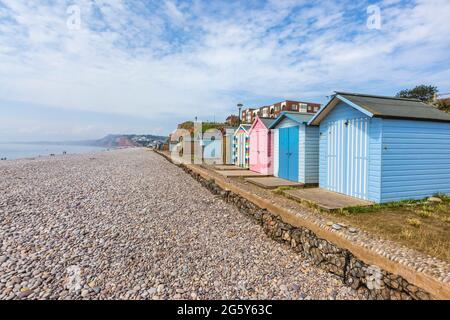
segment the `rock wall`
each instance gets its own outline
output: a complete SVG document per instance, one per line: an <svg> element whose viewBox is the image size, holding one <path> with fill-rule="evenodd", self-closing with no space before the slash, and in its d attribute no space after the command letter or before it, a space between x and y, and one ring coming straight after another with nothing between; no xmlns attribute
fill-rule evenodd
<svg viewBox="0 0 450 320"><path fill-rule="evenodd" d="M234 204L242 213L252 216L257 223L261 225L267 235L274 240L289 245L294 251L305 254L320 267L340 277L344 283L356 290L363 297L368 299L427 300L431 298L429 294L418 287L411 284L401 277L385 271L375 266L368 265L354 256L350 251L340 248L328 241L320 238L308 229L300 227L295 227L282 221L279 217L272 214L266 210L258 207L241 196L222 189L212 180L207 180L182 165L184 170L211 192L222 197L226 202Z"/></svg>

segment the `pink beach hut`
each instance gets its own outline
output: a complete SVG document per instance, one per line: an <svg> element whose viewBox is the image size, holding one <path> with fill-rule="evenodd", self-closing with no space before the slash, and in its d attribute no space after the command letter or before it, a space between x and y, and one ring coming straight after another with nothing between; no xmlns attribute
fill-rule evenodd
<svg viewBox="0 0 450 320"><path fill-rule="evenodd" d="M269 128L270 124L275 120L270 118L257 117L254 122L249 132L250 138L250 170L266 175L273 175L273 145L274 139L272 131Z"/></svg>

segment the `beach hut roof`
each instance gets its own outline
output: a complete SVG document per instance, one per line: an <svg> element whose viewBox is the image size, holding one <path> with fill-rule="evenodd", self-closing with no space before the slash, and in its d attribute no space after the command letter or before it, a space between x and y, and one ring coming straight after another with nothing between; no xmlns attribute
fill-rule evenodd
<svg viewBox="0 0 450 320"><path fill-rule="evenodd" d="M258 116L257 117L253 123L251 127L250 132L252 131L258 121L260 121L266 128L270 128L270 126L275 120L276 119L266 117L262 117Z"/></svg>
<svg viewBox="0 0 450 320"><path fill-rule="evenodd" d="M221 130L223 134L229 133L234 134L238 128L239 127L228 126L226 126L221 129L223 130Z"/></svg>
<svg viewBox="0 0 450 320"><path fill-rule="evenodd" d="M251 125L249 124L242 124L237 128L236 132L240 130L241 129L245 131L247 133L249 133L250 127L251 129Z"/></svg>
<svg viewBox="0 0 450 320"><path fill-rule="evenodd" d="M269 128L269 127L271 124L275 119L271 118L265 118L261 117L260 119L262 123L263 123L265 127Z"/></svg>
<svg viewBox="0 0 450 320"><path fill-rule="evenodd" d="M305 124L309 122L313 116L314 115L310 113L290 112L285 112L287 111L283 112L270 124L269 128L272 129L276 127L276 125L280 123L283 119L287 118L291 120L300 124Z"/></svg>
<svg viewBox="0 0 450 320"><path fill-rule="evenodd" d="M380 96L363 94L340 92L335 92L333 97L326 106L321 109L308 124L313 125L318 125L338 103L342 101L370 117L401 119L420 120L431 121L450 122L450 114L441 111L430 105L424 103L416 99L409 99L394 97Z"/></svg>

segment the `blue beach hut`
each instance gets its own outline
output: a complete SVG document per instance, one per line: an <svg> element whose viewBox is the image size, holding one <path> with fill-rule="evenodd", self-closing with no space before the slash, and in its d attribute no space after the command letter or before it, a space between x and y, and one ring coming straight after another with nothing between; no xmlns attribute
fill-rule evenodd
<svg viewBox="0 0 450 320"><path fill-rule="evenodd" d="M274 131L274 176L306 184L318 184L319 176L319 128L307 126L308 121L312 120L313 114L293 112L282 112L276 120L268 127Z"/></svg>
<svg viewBox="0 0 450 320"><path fill-rule="evenodd" d="M411 199L421 199L439 193L450 194L450 115L418 100L350 93L336 92L328 104L319 111L308 124L320 127L320 187L336 192L359 198L381 203Z"/></svg>

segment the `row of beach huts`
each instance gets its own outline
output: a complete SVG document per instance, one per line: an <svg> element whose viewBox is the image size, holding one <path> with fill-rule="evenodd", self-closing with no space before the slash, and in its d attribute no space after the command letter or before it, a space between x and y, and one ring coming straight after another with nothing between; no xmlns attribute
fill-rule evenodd
<svg viewBox="0 0 450 320"><path fill-rule="evenodd" d="M256 116L252 123L242 124L237 128L224 129L222 151L224 164L236 165L263 174L322 188L327 190L378 203L424 198L439 194L450 194L450 115L418 100L340 92L336 92L327 104L315 113L284 111L275 118ZM205 158L211 157L210 152L205 149Z"/></svg>

